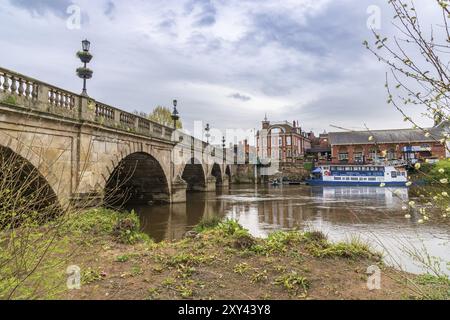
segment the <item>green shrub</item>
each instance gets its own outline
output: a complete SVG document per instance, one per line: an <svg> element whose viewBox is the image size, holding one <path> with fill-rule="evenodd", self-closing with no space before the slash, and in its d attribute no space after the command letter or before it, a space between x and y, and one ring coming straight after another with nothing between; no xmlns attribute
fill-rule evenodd
<svg viewBox="0 0 450 320"><path fill-rule="evenodd" d="M304 169L310 171L313 169L313 163L309 162L305 162L303 165Z"/></svg>
<svg viewBox="0 0 450 320"><path fill-rule="evenodd" d="M265 241L265 246L268 252L279 251L287 251L287 246L291 244L298 243L304 238L300 232L296 231L291 231L287 232L283 231L277 231L270 234Z"/></svg>
<svg viewBox="0 0 450 320"><path fill-rule="evenodd" d="M420 171L426 175L425 180L429 182L439 183L440 180L446 178L449 182L450 180L450 159L446 159L444 160L440 160L435 164L431 165L427 165L425 164L421 165Z"/></svg>
<svg viewBox="0 0 450 320"><path fill-rule="evenodd" d="M214 216L216 217L208 218L202 218L202 219L197 225L194 229L194 231L198 232L202 232L206 230L212 229L218 226L219 224L222 220L221 218Z"/></svg>
<svg viewBox="0 0 450 320"><path fill-rule="evenodd" d="M240 232L242 236L242 233L248 233L248 230L244 229L238 222L237 220L229 219L219 223L215 229L218 230L228 236L233 236L235 233Z"/></svg>

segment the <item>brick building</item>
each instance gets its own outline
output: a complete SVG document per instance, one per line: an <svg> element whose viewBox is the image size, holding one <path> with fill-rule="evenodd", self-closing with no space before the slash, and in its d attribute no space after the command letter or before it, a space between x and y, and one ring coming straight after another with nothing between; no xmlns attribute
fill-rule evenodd
<svg viewBox="0 0 450 320"><path fill-rule="evenodd" d="M287 121L281 122L275 122L271 123L266 116L262 124L262 130L258 130L256 135L257 143L257 154L260 159L267 159L276 160L280 162L295 162L303 158L307 149L311 149L311 142L308 133L304 132L299 125L298 121L294 121L291 123Z"/></svg>
<svg viewBox="0 0 450 320"><path fill-rule="evenodd" d="M325 163L331 161L331 147L329 141L329 134L325 132L319 134L319 137L316 137L313 132L309 132L309 137L311 141L311 148L306 150L307 155L312 158L316 162L321 163Z"/></svg>
<svg viewBox="0 0 450 320"><path fill-rule="evenodd" d="M447 124L441 124L441 125L423 130L417 129L404 129L382 130L362 131L340 132L329 132L329 138L331 149L331 153L332 163L372 163L378 161L389 160L387 161L398 160L405 161L413 163L425 161L427 159L438 159L447 157L445 144L440 142L444 137L447 131Z"/></svg>

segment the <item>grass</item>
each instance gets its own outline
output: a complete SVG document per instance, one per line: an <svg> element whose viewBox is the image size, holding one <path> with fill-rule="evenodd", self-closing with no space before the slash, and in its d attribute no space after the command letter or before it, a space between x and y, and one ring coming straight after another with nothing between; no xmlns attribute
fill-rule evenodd
<svg viewBox="0 0 450 320"><path fill-rule="evenodd" d="M130 212L119 212L107 209L102 208L89 210L83 213L70 216L69 220L64 224L60 231L60 235L69 235L76 238L76 237L83 238L88 233L90 237L101 236L113 236L117 242L128 244L132 244L141 241L151 242L147 235L140 232L140 227L139 220L134 211Z"/></svg>
<svg viewBox="0 0 450 320"><path fill-rule="evenodd" d="M416 277L415 282L423 287L423 298L433 300L450 300L450 278L446 276L437 276L429 274L424 274Z"/></svg>
<svg viewBox="0 0 450 320"><path fill-rule="evenodd" d="M82 290L66 291L65 284L67 277L65 273L66 262L58 266L49 264L50 259L42 264L49 272L39 271L39 275L48 281L38 292L32 292L35 287L26 285L13 298L34 298L45 299L58 298L76 298L103 299L115 288L114 298L121 299L237 299L350 298L373 298L374 293L362 291L366 281L365 271L368 265L379 262L380 256L357 237L347 242L330 243L320 231L274 231L266 239L255 238L235 220L229 220L209 222L203 221L201 227L202 231L195 238L189 238L174 242L153 243L140 236L129 238L130 233L140 234L134 213L121 213L98 208L70 218L65 231L58 240L58 253L53 253L53 257L69 251L72 243L79 243L84 258L75 258L81 269ZM414 280L424 293L414 295L409 292L405 283L400 289L389 278L389 267L383 268L383 293L375 293L377 298L391 297L393 291L396 298L405 297L419 299L449 299L449 279L424 275ZM5 278L0 281L0 291L14 284L15 278ZM118 231L130 230L129 234ZM339 292L348 292L343 297ZM51 287L59 283L57 289ZM150 288L144 284L151 284ZM344 284L345 288L339 289Z"/></svg>
<svg viewBox="0 0 450 320"><path fill-rule="evenodd" d="M353 237L349 242L344 242L330 243L326 241L320 240L319 245L315 245L309 246L310 252L313 255L320 258L327 257L339 257L352 259L356 259L363 258L370 259L381 260L382 256L381 254L372 250L368 244L364 242L361 239Z"/></svg>
<svg viewBox="0 0 450 320"><path fill-rule="evenodd" d="M121 255L117 256L115 261L118 262L126 262L130 259L129 255L125 254L123 255Z"/></svg>
<svg viewBox="0 0 450 320"><path fill-rule="evenodd" d="M151 243L150 239L139 231L139 221L135 213L118 212L106 209L93 209L82 213L69 215L62 222L55 220L40 226L27 226L28 238L29 243L33 243L34 238L39 239L39 245L26 251L21 255L22 265L29 266L27 270L17 270L14 264L2 264L0 271L0 300L9 298L16 299L52 299L59 295L66 290L66 269L72 260L72 256L84 251L88 251L106 239L111 239L114 243L133 244L140 242ZM0 237L0 244L5 249L0 251L0 261L12 261L14 249L7 245L12 233L1 232ZM82 283L87 284L101 279L100 271L88 268L83 269L81 277ZM54 237L44 238L46 230L59 223L61 223ZM19 279L16 274L25 273L36 266L36 270L23 280ZM117 261L126 262L131 256L124 254L117 257ZM35 262L39 259L39 265ZM44 254L45 249L48 253Z"/></svg>
<svg viewBox="0 0 450 320"><path fill-rule="evenodd" d="M233 269L233 273L234 272L238 274L242 275L248 271L252 269L251 268L248 264L248 263L243 262L243 263L236 264Z"/></svg>
<svg viewBox="0 0 450 320"><path fill-rule="evenodd" d="M81 283L85 285L85 284L89 284L91 283L102 279L102 277L99 271L91 268L87 268L89 269L84 270L81 277Z"/></svg>
<svg viewBox="0 0 450 320"><path fill-rule="evenodd" d="M310 283L307 278L304 277L298 274L297 272L293 271L293 272L285 274L276 278L275 280L275 284L279 285L286 289L290 294L294 294L296 295L300 292L298 291L302 291L306 294L309 287L310 287Z"/></svg>

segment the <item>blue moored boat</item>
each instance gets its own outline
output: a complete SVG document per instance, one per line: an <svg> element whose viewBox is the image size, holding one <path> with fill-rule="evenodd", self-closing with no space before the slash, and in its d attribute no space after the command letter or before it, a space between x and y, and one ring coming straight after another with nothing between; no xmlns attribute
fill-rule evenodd
<svg viewBox="0 0 450 320"><path fill-rule="evenodd" d="M308 185L328 185L351 186L390 186L405 187L408 181L407 172L404 166L370 165L324 165L316 168L312 171L313 178L307 180Z"/></svg>

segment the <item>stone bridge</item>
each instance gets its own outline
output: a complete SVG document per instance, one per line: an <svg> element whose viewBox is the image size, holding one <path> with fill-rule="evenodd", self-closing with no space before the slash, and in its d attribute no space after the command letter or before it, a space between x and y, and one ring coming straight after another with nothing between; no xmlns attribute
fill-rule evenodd
<svg viewBox="0 0 450 320"><path fill-rule="evenodd" d="M220 187L228 186L232 169L225 160L229 155L224 156L224 150L210 145L180 131L151 121L145 118L105 104L88 97L73 93L0 67L0 155L7 153L15 155L35 168L48 185L60 204L75 203L87 199L94 204L105 203L113 204L125 200L143 202L155 201L182 202L186 201L186 191L213 191Z"/></svg>

